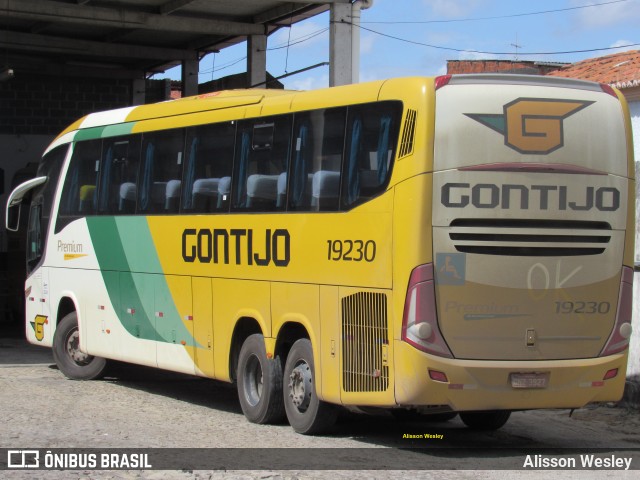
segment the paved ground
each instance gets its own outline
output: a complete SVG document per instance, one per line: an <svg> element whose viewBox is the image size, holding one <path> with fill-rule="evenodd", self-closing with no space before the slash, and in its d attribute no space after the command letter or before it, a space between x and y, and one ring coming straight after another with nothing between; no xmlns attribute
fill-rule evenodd
<svg viewBox="0 0 640 480"><path fill-rule="evenodd" d="M640 413L636 410L603 406L578 410L570 417L568 411L522 412L514 413L509 423L497 433L471 433L458 419L445 423L400 423L388 416L343 415L334 433L323 438L296 435L288 425L261 426L248 423L242 416L234 387L226 384L139 367L117 365L106 380L90 382L68 381L53 365L50 350L29 346L19 340L0 339L0 448L251 448L250 455L259 455L261 447L308 448L310 465L322 463L323 448L334 448L337 455L356 457L364 465L389 460L385 455L391 452L401 460L393 465L427 465L436 470L354 471L285 470L215 471L130 471L0 472L2 477L60 479L204 479L403 478L463 478L514 478L514 472L499 470L524 460L526 450L549 448L572 449L579 454L593 448L635 448L634 461L640 463ZM603 478L612 472L591 471L555 471L552 478L568 479ZM404 434L423 434L442 435L442 439L406 439ZM616 478L637 478L637 471L615 471ZM516 475L523 478L542 473L521 470ZM463 471L445 470L450 466ZM408 449L423 448L417 453ZM479 466L485 470L469 470ZM518 448L515 452L504 448Z"/></svg>

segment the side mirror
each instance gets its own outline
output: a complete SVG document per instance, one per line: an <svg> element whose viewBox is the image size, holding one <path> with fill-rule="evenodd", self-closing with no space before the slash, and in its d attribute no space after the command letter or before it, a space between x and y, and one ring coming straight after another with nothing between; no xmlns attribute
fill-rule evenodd
<svg viewBox="0 0 640 480"><path fill-rule="evenodd" d="M27 181L21 184L14 189L9 196L7 203L5 219L5 225L8 230L14 232L18 230L20 223L20 216L22 201L27 192L36 187L45 183L48 178L45 176L41 176Z"/></svg>
<svg viewBox="0 0 640 480"><path fill-rule="evenodd" d="M22 203L18 203L13 205L7 205L6 215L5 220L6 225L6 229L13 232L17 232L19 228L20 224L20 219Z"/></svg>

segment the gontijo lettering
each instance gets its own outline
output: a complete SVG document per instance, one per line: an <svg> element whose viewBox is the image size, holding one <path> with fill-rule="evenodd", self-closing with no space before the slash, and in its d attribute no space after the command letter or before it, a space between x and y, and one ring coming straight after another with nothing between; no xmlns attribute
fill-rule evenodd
<svg viewBox="0 0 640 480"><path fill-rule="evenodd" d="M255 232L254 229L184 229L182 236L182 257L185 262L193 262L221 264L230 264L232 260L237 265L247 265L268 266L272 264L278 267L286 267L290 261L290 235L287 229L267 229L262 233Z"/></svg>
<svg viewBox="0 0 640 480"><path fill-rule="evenodd" d="M530 206L542 210L561 210L588 211L594 209L601 211L617 211L620 206L620 191L613 187L598 187L588 186L577 189L570 189L565 185L535 185L527 186L520 184L505 184L499 185L487 183L471 185L470 183L447 183L442 186L441 193L441 202L444 206L452 208L463 208L471 204L476 208L495 209L516 209L527 210Z"/></svg>

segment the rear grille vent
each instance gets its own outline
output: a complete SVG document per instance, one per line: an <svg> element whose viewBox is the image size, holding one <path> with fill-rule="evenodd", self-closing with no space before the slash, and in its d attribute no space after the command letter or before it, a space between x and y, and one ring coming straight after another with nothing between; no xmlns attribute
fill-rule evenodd
<svg viewBox="0 0 640 480"><path fill-rule="evenodd" d="M417 111L409 109L407 112L405 123L403 131L400 145L398 159L409 155L413 153L415 132L416 123Z"/></svg>
<svg viewBox="0 0 640 480"><path fill-rule="evenodd" d="M508 256L566 256L595 255L603 253L611 239L611 227L607 222L587 221L527 220L511 219L457 219L450 223L449 236L457 251L467 253Z"/></svg>
<svg viewBox="0 0 640 480"><path fill-rule="evenodd" d="M387 359L388 337L387 310L387 298L385 294L379 293L359 292L342 299L343 376L343 388L345 392L374 392L387 391L389 384L389 368Z"/></svg>

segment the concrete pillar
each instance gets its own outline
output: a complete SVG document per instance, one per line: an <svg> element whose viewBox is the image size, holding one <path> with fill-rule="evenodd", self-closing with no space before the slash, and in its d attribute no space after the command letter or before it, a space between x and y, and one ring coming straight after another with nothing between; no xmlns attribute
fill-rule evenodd
<svg viewBox="0 0 640 480"><path fill-rule="evenodd" d="M247 46L247 69L248 87L256 86L256 88L266 88L266 59L267 37L266 35L252 35L248 37Z"/></svg>
<svg viewBox="0 0 640 480"><path fill-rule="evenodd" d="M360 51L360 41L361 31L360 27L361 21L361 11L371 8L373 6L374 0L357 0L352 3L352 68L352 83L359 83L360 61L361 54Z"/></svg>
<svg viewBox="0 0 640 480"><path fill-rule="evenodd" d="M198 94L198 84L199 62L198 58L187 60L182 61L182 96L184 97L196 95Z"/></svg>
<svg viewBox="0 0 640 480"><path fill-rule="evenodd" d="M352 28L351 23L352 5L349 3L332 3L330 9L330 53L329 82L330 86L336 86L350 84L353 78L352 65Z"/></svg>
<svg viewBox="0 0 640 480"><path fill-rule="evenodd" d="M140 105L145 104L146 98L146 78L138 78L132 80L132 96L131 105Z"/></svg>

